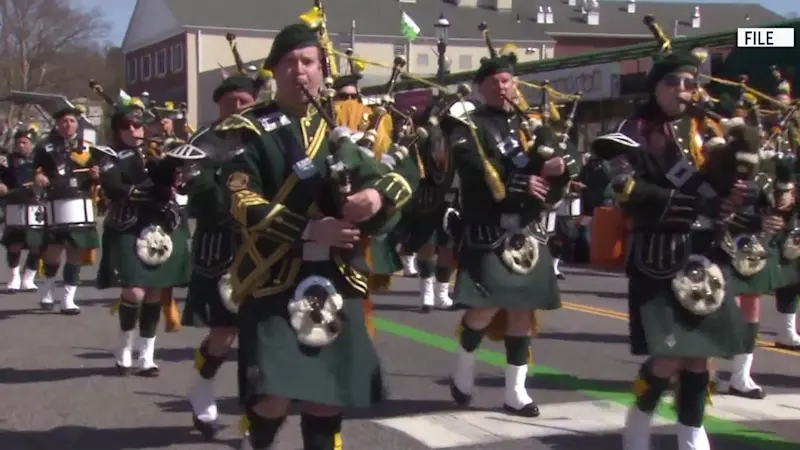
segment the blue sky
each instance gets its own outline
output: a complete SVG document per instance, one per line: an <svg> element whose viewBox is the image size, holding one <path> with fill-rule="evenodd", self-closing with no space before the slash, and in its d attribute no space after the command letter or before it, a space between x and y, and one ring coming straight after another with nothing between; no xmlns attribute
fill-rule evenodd
<svg viewBox="0 0 800 450"><path fill-rule="evenodd" d="M124 37L127 25L133 11L136 0L72 0L76 4L88 8L98 7L102 9L113 25L112 31L109 37L111 44L120 45ZM711 3L715 2L730 3L758 3L779 13L783 14L787 14L793 11L800 12L800 5L792 7L796 2L788 0L743 0L693 0L692 3ZM664 1L673 1L671 0L661 0Z"/></svg>

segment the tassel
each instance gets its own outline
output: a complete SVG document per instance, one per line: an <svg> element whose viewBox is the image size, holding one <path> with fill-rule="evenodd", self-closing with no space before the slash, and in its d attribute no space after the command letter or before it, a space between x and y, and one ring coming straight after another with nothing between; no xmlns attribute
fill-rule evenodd
<svg viewBox="0 0 800 450"><path fill-rule="evenodd" d="M161 303L162 312L165 320L165 332L170 333L179 331L182 329L180 313L178 309L177 304L173 296L172 288L162 290Z"/></svg>
<svg viewBox="0 0 800 450"><path fill-rule="evenodd" d="M85 249L81 251L81 265L85 267L86 266L91 266L95 264L96 260L96 249Z"/></svg>
<svg viewBox="0 0 800 450"><path fill-rule="evenodd" d="M373 304L369 297L362 298L362 306L366 328L369 336L374 338L376 331L374 323Z"/></svg>

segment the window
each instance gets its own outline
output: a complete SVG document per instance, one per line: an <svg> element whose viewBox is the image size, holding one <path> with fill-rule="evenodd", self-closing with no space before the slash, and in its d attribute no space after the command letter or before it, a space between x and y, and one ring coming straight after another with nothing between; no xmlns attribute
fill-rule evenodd
<svg viewBox="0 0 800 450"><path fill-rule="evenodd" d="M185 59L184 52L184 43L179 43L172 46L171 53L171 69L172 73L179 73L183 72L184 68L184 63Z"/></svg>
<svg viewBox="0 0 800 450"><path fill-rule="evenodd" d="M150 79L152 75L152 54L148 54L141 57L139 63L140 74L140 78L142 81L146 81Z"/></svg>
<svg viewBox="0 0 800 450"><path fill-rule="evenodd" d="M417 66L422 67L427 67L429 64L429 55L426 53L421 53L417 54L417 60L416 62Z"/></svg>
<svg viewBox="0 0 800 450"><path fill-rule="evenodd" d="M405 43L401 44L395 44L393 47L393 52L394 56L400 55L405 56L407 52L406 49L407 48Z"/></svg>
<svg viewBox="0 0 800 450"><path fill-rule="evenodd" d="M460 55L459 58L459 69L462 70L471 70L473 65L472 60L472 55Z"/></svg>
<svg viewBox="0 0 800 450"><path fill-rule="evenodd" d="M167 49L161 49L156 53L155 62L155 76L159 78L163 77L167 74L168 70L167 59Z"/></svg>
<svg viewBox="0 0 800 450"><path fill-rule="evenodd" d="M137 65L137 58L131 58L127 60L126 74L127 82L131 84L136 82L138 78Z"/></svg>

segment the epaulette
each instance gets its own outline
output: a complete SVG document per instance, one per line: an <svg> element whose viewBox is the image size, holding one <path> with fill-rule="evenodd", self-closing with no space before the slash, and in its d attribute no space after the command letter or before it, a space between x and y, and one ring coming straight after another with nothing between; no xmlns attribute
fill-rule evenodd
<svg viewBox="0 0 800 450"><path fill-rule="evenodd" d="M224 119L217 124L213 128L215 132L223 132L240 131L242 132L246 130L253 132L257 135L262 135L262 130L253 121L241 114L234 114Z"/></svg>

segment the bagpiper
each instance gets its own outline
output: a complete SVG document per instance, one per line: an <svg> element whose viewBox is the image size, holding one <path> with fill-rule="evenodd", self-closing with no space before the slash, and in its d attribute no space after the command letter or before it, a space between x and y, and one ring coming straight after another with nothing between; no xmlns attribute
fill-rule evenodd
<svg viewBox="0 0 800 450"><path fill-rule="evenodd" d="M672 377L677 376L680 386L677 394L678 450L710 450L710 445L703 424L706 396L710 378L707 359L711 357L729 358L744 351L746 333L743 318L727 285L732 264L731 257L711 243L722 241L712 224L729 215L736 205L754 202L758 194L751 184L736 181L737 168L751 175L758 161L757 154L751 151L754 131L741 127L731 132L729 143L707 148L709 160L703 161L703 152L692 152L691 145L698 137L691 132L690 102L697 83L698 68L708 53L697 48L690 52L669 52L657 56L647 77L648 101L620 125L618 132L599 137L592 144L592 153L610 162L614 190L619 204L633 221L633 231L627 265L631 354L650 356L641 367L634 385L635 402L627 415L623 441L623 450L649 450L653 414ZM649 15L644 21L668 51L670 42ZM724 164L709 159L718 155Z"/></svg>
<svg viewBox="0 0 800 450"><path fill-rule="evenodd" d="M453 134L453 162L460 184L460 231L450 231L459 236L458 269L454 294L455 305L468 308L461 321L458 353L450 385L451 395L458 405L470 404L474 388L475 352L494 321L502 322L501 331L506 350L504 409L509 414L536 418L540 411L525 386L535 310L554 310L562 306L550 255L546 248L547 234L541 227L542 217L562 197L570 179L567 156L559 151L554 130L542 122L534 123L518 106L514 99L518 92L515 76L516 54L498 55L492 51L491 57L483 59L474 79L484 103L465 117L470 125L457 127ZM486 27L482 23L482 30L487 38Z"/></svg>
<svg viewBox="0 0 800 450"><path fill-rule="evenodd" d="M38 269L40 254L43 244L45 216L39 195L33 188L33 181L36 174L33 151L38 132L33 128L26 127L15 132L13 136L13 153L0 156L0 192L6 205L6 222L1 244L6 248L6 260L13 276L6 287L9 292L28 292L37 290L35 279ZM20 266L23 249L28 251L22 271Z"/></svg>
<svg viewBox="0 0 800 450"><path fill-rule="evenodd" d="M407 202L416 183L412 171L404 176L396 170L388 173L352 143L348 130L336 127L333 110L333 92L328 51L322 50L317 32L305 24L293 24L279 31L263 66L273 72L277 88L275 101L229 117L216 126L242 149L224 169L231 214L239 226L243 241L234 259L231 275L233 301L239 305L239 372L240 396L249 420L244 448L260 450L270 448L288 413L291 400L302 401L301 432L306 450L333 450L341 446L342 407L369 407L384 396L380 364L363 320L362 299L367 293L367 276L354 268L359 257L351 252L359 237L380 228L381 224ZM324 102L316 101L316 93L324 87Z"/></svg>
<svg viewBox="0 0 800 450"><path fill-rule="evenodd" d="M228 76L213 90L212 98L218 108L218 119L208 127L197 132L189 142L190 146L211 154L228 151L231 155L223 155L219 158L206 157L199 163L189 158L189 164L196 162L195 170L185 182L189 198L188 213L197 220L192 238L192 273L183 314L183 325L195 327L208 327L208 333L196 351L195 364L196 377L188 392L188 398L192 408L194 426L207 439L212 439L219 429L214 382L217 372L227 358L237 335L237 315L228 307L229 293L229 278L227 274L240 240L227 209L227 202L221 197L225 180L220 180L218 172L225 156L232 156L236 149L226 147L225 143L213 129L227 117L252 107L256 102L261 83L241 71L236 74Z"/></svg>
<svg viewBox="0 0 800 450"><path fill-rule="evenodd" d="M800 233L798 229L800 222L796 201L798 176L800 172L797 153L800 149L800 121L795 117L790 116L785 124L773 123L788 111L792 114L798 114L792 108L791 84L776 67L772 69L777 83L775 97L781 106L772 121L776 131L781 132L776 143L782 157L780 161L785 176L782 181L785 195L781 195L780 199L787 207L794 201L794 207L782 215L788 226L781 236L781 270L785 286L775 289L776 308L783 320L783 325L776 339L776 346L793 350L800 350L800 336L798 335L796 318L798 307L798 295L800 295L800 252L797 247L800 242Z"/></svg>
<svg viewBox="0 0 800 450"><path fill-rule="evenodd" d="M93 188L98 182L99 168L88 143L82 141L80 123L83 112L79 107L67 106L54 112L53 117L57 126L34 150L34 163L37 172L34 181L37 186L46 190L49 205L46 211L49 219L44 241L43 259L45 280L39 288L42 309L53 309L55 279L61 260L62 253L66 254L63 270L64 291L61 297L61 313L75 316L81 312L75 301L85 251L91 251L99 248L99 238L91 200ZM59 205L53 204L57 200ZM70 221L79 221L74 224Z"/></svg>
<svg viewBox="0 0 800 450"><path fill-rule="evenodd" d="M102 240L103 250L96 282L98 289L122 288L118 312L120 335L114 357L116 366L121 374L135 373L141 376L157 377L159 370L154 358L156 337L164 290L188 285L190 274L188 242L189 236L188 222L175 200L176 190L179 180L176 175L177 164L164 155L164 150L148 145L144 130L145 108L140 100L123 95L115 102L103 92L101 87L95 84L94 88L112 108L111 124L111 141L114 148L102 148L108 157L101 168L102 189L109 201L109 211L105 219ZM137 324L139 341L135 342ZM139 354L134 363L134 352Z"/></svg>

